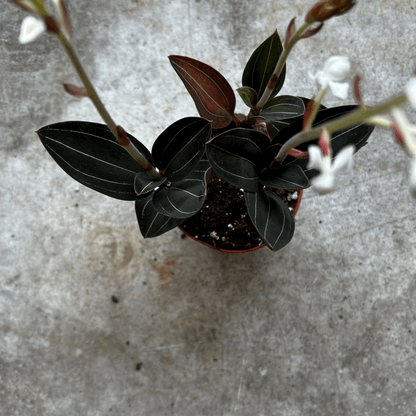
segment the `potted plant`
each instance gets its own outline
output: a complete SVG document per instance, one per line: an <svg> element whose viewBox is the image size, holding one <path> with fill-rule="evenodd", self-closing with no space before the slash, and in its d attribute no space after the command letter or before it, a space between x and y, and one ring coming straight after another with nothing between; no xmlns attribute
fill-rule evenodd
<svg viewBox="0 0 416 416"><path fill-rule="evenodd" d="M140 230L145 238L156 237L178 226L189 235L213 247L232 252L251 250L266 245L275 252L287 245L293 237L295 225L294 218L304 189L312 185L320 194L335 190L338 172L351 170L353 154L365 145L375 125L391 129L399 143L412 155L411 178L412 191L416 188L416 145L414 137L416 128L409 123L399 107L408 101L416 107L415 81L411 79L405 92L373 108L366 107L361 97L358 77L353 81L357 105L326 108L320 104L326 92L330 91L337 97L345 99L348 87L346 79L350 71L349 58L337 56L328 58L322 70L311 76L321 88L313 99L278 94L283 85L286 74L286 59L298 41L317 34L326 20L348 12L356 3L352 0L327 0L318 2L309 10L301 27L296 28L294 18L288 26L283 43L276 31L257 47L245 65L238 94L248 108L247 114L235 114L236 97L232 88L223 76L211 66L191 58L177 55L169 57L170 62L194 100L199 116L182 118L165 129L156 139L151 151L112 120L79 61L71 43L71 24L67 8L62 0L55 0L57 17L50 13L43 0L12 0L33 15L24 20L20 36L21 43L32 41L45 31L55 34L68 54L84 86L64 85L69 94L90 98L106 124L74 121L52 124L38 129L39 138L52 157L67 174L87 187L117 199L134 201Z"/></svg>

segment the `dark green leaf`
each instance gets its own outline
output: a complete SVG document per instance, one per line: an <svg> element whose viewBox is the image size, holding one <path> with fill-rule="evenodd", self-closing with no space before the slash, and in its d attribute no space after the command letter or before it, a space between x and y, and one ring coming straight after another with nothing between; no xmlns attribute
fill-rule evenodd
<svg viewBox="0 0 416 416"><path fill-rule="evenodd" d="M203 118L195 117L187 117L176 122L171 125L163 132L159 136L155 142L152 149L152 156L156 167L167 177L170 182L175 182L183 179L195 168L205 152L205 144L211 137L211 123Z"/></svg>
<svg viewBox="0 0 416 416"><path fill-rule="evenodd" d="M300 117L294 117L286 119L282 119L278 121L273 121L271 117L268 117L265 121L269 136L273 140L277 134L278 133L286 127L296 121L297 118L301 119L299 120L303 120L303 116L298 116ZM306 106L310 100L306 98L302 97L293 97L301 100L303 104L303 108L306 108ZM326 109L326 107L321 104L320 106L320 110Z"/></svg>
<svg viewBox="0 0 416 416"><path fill-rule="evenodd" d="M87 187L114 198L124 200L133 200L137 198L134 190L134 179L137 173L144 171L123 147L119 145L107 126L100 124L88 122L69 121L45 126L37 132L41 141L46 149L61 168L71 177ZM151 162L151 155L144 145L128 134L129 139L146 158Z"/></svg>
<svg viewBox="0 0 416 416"><path fill-rule="evenodd" d="M289 125L295 120L293 119L289 119L287 120L283 120L272 122L265 121L267 122L265 122L268 133L270 138L273 139L278 133Z"/></svg>
<svg viewBox="0 0 416 416"><path fill-rule="evenodd" d="M305 108L304 100L300 97L286 96L279 96L269 101L262 110L259 115L265 119L266 128L271 139L275 137L279 131L281 131L295 120L304 114Z"/></svg>
<svg viewBox="0 0 416 416"><path fill-rule="evenodd" d="M263 185L283 189L303 189L309 187L309 181L307 177L304 173L302 168L297 165L292 164L290 165L284 166L274 169L274 168L266 170L262 175L260 180Z"/></svg>
<svg viewBox="0 0 416 416"><path fill-rule="evenodd" d="M262 191L253 193L251 192L245 192L246 203L249 215L258 232L266 243L273 251L277 251L287 245L291 240L293 236L295 227L294 217L282 199L272 192L267 190Z"/></svg>
<svg viewBox="0 0 416 416"><path fill-rule="evenodd" d="M204 159L202 159L194 170L184 181L189 180L187 179L192 180L205 181L209 180L209 174L211 166L208 160Z"/></svg>
<svg viewBox="0 0 416 416"><path fill-rule="evenodd" d="M166 176L159 180L153 180L147 173L143 171L144 172L138 172L135 177L134 182L134 189L137 195L137 196L141 196L152 191L156 188L163 184L167 180Z"/></svg>
<svg viewBox="0 0 416 416"><path fill-rule="evenodd" d="M253 88L247 87L241 87L237 89L237 91L245 104L250 108L254 108L257 103L258 99L257 93L256 92Z"/></svg>
<svg viewBox="0 0 416 416"><path fill-rule="evenodd" d="M155 209L162 214L175 218L188 218L197 213L201 208L205 200L207 191L206 186L207 182L206 178L207 170L203 170L204 166L208 168L208 164L199 164L199 170L198 168L181 181L177 182L161 187L154 192L152 202Z"/></svg>
<svg viewBox="0 0 416 416"><path fill-rule="evenodd" d="M208 158L214 171L222 178L231 184L249 191L256 192L259 187L259 179L260 172L265 166L263 158L263 150L267 147L270 142L266 135L258 131L248 129L238 128L230 130L215 137L207 143L206 152Z"/></svg>
<svg viewBox="0 0 416 416"><path fill-rule="evenodd" d="M243 73L242 84L245 87L249 87L255 90L259 98L261 97L267 86L268 82L274 71L283 49L281 41L277 31L276 31L268 38L254 51L246 65ZM286 67L285 65L279 77L271 97L272 98L279 92L283 85L286 71Z"/></svg>
<svg viewBox="0 0 416 416"><path fill-rule="evenodd" d="M152 200L152 194L136 201L135 206L136 214L141 232L144 238L150 238L159 236L181 224L183 219L172 218L160 213L153 207Z"/></svg>
<svg viewBox="0 0 416 416"><path fill-rule="evenodd" d="M301 98L287 95L283 96L280 96L268 101L261 111L259 115L264 118L268 121L273 122L292 119L303 115L305 111L305 106L303 101Z"/></svg>
<svg viewBox="0 0 416 416"><path fill-rule="evenodd" d="M230 85L220 73L210 66L194 59L182 56L176 56L170 55L169 59L173 67L183 82L189 93L193 99L200 115L208 120L212 121L212 128L217 129L227 126L233 119L236 102L234 93Z"/></svg>

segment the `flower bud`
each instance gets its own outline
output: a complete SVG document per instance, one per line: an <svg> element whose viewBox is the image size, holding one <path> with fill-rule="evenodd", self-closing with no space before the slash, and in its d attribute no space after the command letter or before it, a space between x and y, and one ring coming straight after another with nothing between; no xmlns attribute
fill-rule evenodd
<svg viewBox="0 0 416 416"><path fill-rule="evenodd" d="M60 32L60 27L53 17L49 16L45 16L44 19L46 26L46 30L51 33L55 34L59 34Z"/></svg>
<svg viewBox="0 0 416 416"><path fill-rule="evenodd" d="M318 140L318 145L320 148L322 152L323 156L330 157L332 156L332 151L330 143L331 139L331 137L329 133L325 127L322 131L320 136Z"/></svg>
<svg viewBox="0 0 416 416"><path fill-rule="evenodd" d="M351 9L355 4L355 0L325 0L319 2L313 6L311 10L306 14L305 21L309 23L318 22L322 22L331 18L331 17L340 15L345 13Z"/></svg>

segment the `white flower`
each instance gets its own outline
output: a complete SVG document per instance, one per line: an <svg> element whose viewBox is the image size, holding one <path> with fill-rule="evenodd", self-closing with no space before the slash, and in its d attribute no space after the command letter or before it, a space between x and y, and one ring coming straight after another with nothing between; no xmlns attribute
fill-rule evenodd
<svg viewBox="0 0 416 416"><path fill-rule="evenodd" d="M28 16L23 20L19 37L19 43L25 44L33 41L39 37L39 36L46 31L46 26L43 20L36 18L32 16Z"/></svg>
<svg viewBox="0 0 416 416"><path fill-rule="evenodd" d="M331 161L331 155L324 156L319 146L315 145L311 145L308 147L309 159L307 169L316 169L320 171L320 174L311 180L311 184L316 192L322 195L329 193L335 190L336 186L336 173L349 172L352 170L353 162L353 155L355 149L353 145L349 145L343 148L337 155L333 161Z"/></svg>
<svg viewBox="0 0 416 416"><path fill-rule="evenodd" d="M323 70L318 71L315 75L309 73L309 75L314 81L318 83L321 89L330 88L333 95L338 98L343 99L347 98L349 84L345 81L349 74L351 67L348 57L340 56L333 56L328 58L324 64Z"/></svg>
<svg viewBox="0 0 416 416"><path fill-rule="evenodd" d="M407 84L405 90L406 95L413 109L416 110L416 78L412 78Z"/></svg>

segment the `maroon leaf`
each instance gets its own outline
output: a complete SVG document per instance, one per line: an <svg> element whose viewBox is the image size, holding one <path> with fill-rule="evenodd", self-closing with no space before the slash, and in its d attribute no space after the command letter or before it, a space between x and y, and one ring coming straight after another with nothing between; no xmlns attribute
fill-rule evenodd
<svg viewBox="0 0 416 416"><path fill-rule="evenodd" d="M173 67L183 82L194 101L200 116L208 120L212 121L212 127L215 129L226 127L234 118L234 111L236 103L234 93L230 85L220 73L210 66L201 62L188 57L170 55L169 59Z"/></svg>

